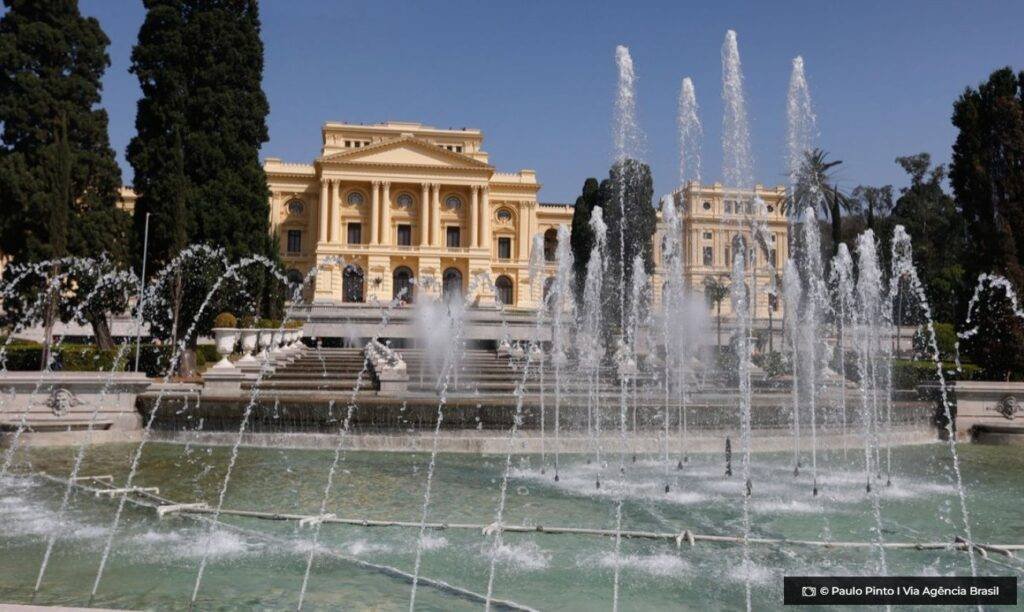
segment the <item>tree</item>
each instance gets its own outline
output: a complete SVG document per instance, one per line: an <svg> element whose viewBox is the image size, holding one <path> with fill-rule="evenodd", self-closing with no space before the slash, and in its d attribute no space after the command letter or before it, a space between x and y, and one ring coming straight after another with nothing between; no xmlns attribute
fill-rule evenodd
<svg viewBox="0 0 1024 612"><path fill-rule="evenodd" d="M951 184L965 224L967 258L963 258L967 279L977 278L980 273L993 273L1005 276L1019 292L1024 285L1024 151L1024 72L1016 74L1008 66L994 72L976 88L968 87L955 103L952 122L959 131L954 144L950 174ZM1006 304L985 304L992 312L983 328L989 331L964 348L967 355L992 375L1019 376L1024 367L1018 357L1024 353L1024 335L1020 331L1020 321L1007 311ZM969 293L965 291L961 300L966 301Z"/></svg>
<svg viewBox="0 0 1024 612"><path fill-rule="evenodd" d="M806 208L811 208L815 213L828 219L831 225L833 256L838 252L838 246L842 239L842 214L844 210L848 212L852 209L852 203L849 197L841 192L836 183L833 169L843 162L839 160L828 160L828 153L821 149L806 150L792 194L783 203L783 208L793 215L800 216Z"/></svg>
<svg viewBox="0 0 1024 612"><path fill-rule="evenodd" d="M122 226L116 204L120 175L107 135L108 116L100 106L101 79L109 61L106 49L110 42L95 19L82 17L75 0L4 0L8 10L0 20L0 123L3 127L0 160L0 250L17 264L43 261L71 255L95 255ZM51 293L42 314L46 336L44 355L46 361L53 322L59 314L55 281L61 274L61 264L52 264L47 282ZM99 228L89 220L102 217L114 222Z"/></svg>
<svg viewBox="0 0 1024 612"><path fill-rule="evenodd" d="M711 276L706 276L703 281L705 298L709 306L715 308L716 312L716 345L720 348L722 344L721 341L721 304L730 294L730 287L727 279L723 277L722 279Z"/></svg>
<svg viewBox="0 0 1024 612"><path fill-rule="evenodd" d="M893 189L891 185L886 185L882 187L860 185L851 192L851 208L858 209L865 217L866 228L876 232L876 217L889 215L893 207Z"/></svg>
<svg viewBox="0 0 1024 612"><path fill-rule="evenodd" d="M940 164L932 167L930 155L925 152L897 158L896 162L908 173L911 182L909 187L901 188L891 216L891 223L904 226L913 239L913 258L920 277L927 280L925 290L935 321L953 322L956 318L956 301L963 289L964 277L964 228L963 219L952 197L944 191L942 184L946 175L945 167Z"/></svg>
<svg viewBox="0 0 1024 612"><path fill-rule="evenodd" d="M157 271L175 258L188 244L200 243L224 249L231 260L258 254L277 264L277 251L269 233L269 210L266 178L258 157L260 145L268 140L266 118L270 107L262 90L263 52L256 1L214 2L199 0L145 0L146 16L132 54L131 71L138 77L142 91L136 119L137 134L128 147L128 159L135 172L135 186L140 195L136 205L135 230L140 245L146 214L150 213L150 270ZM157 327L177 342L185 322L195 319L198 303L185 293L205 295L215 279L203 273L189 278L178 272L170 285L171 325ZM280 288L264 270L253 267L243 271L248 291L264 314L273 314L280 309ZM194 346L197 335L209 331L205 323L187 340Z"/></svg>
<svg viewBox="0 0 1024 612"><path fill-rule="evenodd" d="M581 194L576 200L573 212L570 237L570 244L574 259L573 263L576 282L574 287L577 302L581 302L589 257L594 244L594 236L589 224L594 206L600 206L603 202L602 189L606 189L608 185L600 185L596 178L588 178L584 183Z"/></svg>
<svg viewBox="0 0 1024 612"><path fill-rule="evenodd" d="M1024 180L1024 73L1016 75L1007 67L996 71L976 89L968 87L955 103L952 121L959 131L954 145L950 174L951 183L965 222L970 259L967 263L969 276L976 277L981 271L1005 275L1018 288L1024 287Z"/></svg>
<svg viewBox="0 0 1024 612"><path fill-rule="evenodd" d="M625 159L613 165L610 171L607 189L603 189L604 201L602 205L605 220L608 226L608 268L605 278L605 320L618 323L621 319L619 299L608 299L623 292L623 303L627 313L630 309L628 289L632 282L634 260L639 255L644 263L645 271L650 275L653 271L653 236L656 230L657 212L653 204L653 181L649 166L635 159Z"/></svg>

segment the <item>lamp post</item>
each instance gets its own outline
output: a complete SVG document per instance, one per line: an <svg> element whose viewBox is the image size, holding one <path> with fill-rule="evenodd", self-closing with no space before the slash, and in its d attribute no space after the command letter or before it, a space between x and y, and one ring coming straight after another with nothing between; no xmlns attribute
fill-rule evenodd
<svg viewBox="0 0 1024 612"><path fill-rule="evenodd" d="M139 296L136 331L137 335L136 340L134 371L139 372L140 348L143 316L146 265L148 250L148 238L149 222L151 213L147 212L146 214L144 230L144 246L140 277Z"/></svg>

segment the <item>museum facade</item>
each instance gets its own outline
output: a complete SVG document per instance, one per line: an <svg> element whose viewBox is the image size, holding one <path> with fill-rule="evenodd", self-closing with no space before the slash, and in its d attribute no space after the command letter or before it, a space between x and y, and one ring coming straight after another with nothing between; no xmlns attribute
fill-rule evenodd
<svg viewBox="0 0 1024 612"><path fill-rule="evenodd" d="M270 192L271 228L280 241L282 262L294 278L317 266L311 297L318 302L359 302L458 293L475 305L505 304L517 308L534 308L541 297L531 290L528 273L532 235L546 236L545 255L553 263L558 225L571 222L571 206L539 204L537 197L541 186L533 169L504 174L495 170L482 148L483 134L476 129L437 129L416 123L390 122L374 125L328 123L323 126L321 152L312 163L296 164L269 157L264 164Z"/></svg>
<svg viewBox="0 0 1024 612"><path fill-rule="evenodd" d="M529 266L533 236L542 235L546 277L553 275L558 226L571 226L573 207L567 204L545 204L538 199L541 186L533 169L509 173L496 171L483 148L483 133L476 129L438 129L418 123L390 122L368 125L330 122L323 126L320 152L311 163L288 163L270 156L264 162L270 196L270 226L280 245L280 256L290 278L300 281L315 267L319 268L305 296L321 304L385 302L397 297L407 302L422 296L460 295L474 305L529 309L537 307L545 285L530 283ZM688 182L671 194L681 219L684 283L691 291L702 295L708 283L729 286L733 251L747 244L747 286L753 290L759 320L781 313L781 307L771 296L789 255L789 228L783 205L786 190L781 186L737 190L715 183ZM659 221L654 239L655 273L652 280L654 301L659 302L664 281L662 259L666 225ZM751 230L756 220L763 229L764 243L756 249ZM136 195L125 187L120 196L122 207L131 209ZM728 297L719 304L724 315L732 314Z"/></svg>

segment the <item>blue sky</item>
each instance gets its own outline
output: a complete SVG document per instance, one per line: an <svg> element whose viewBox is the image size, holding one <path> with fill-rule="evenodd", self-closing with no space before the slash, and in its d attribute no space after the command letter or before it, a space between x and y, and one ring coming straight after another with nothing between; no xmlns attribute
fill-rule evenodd
<svg viewBox="0 0 1024 612"><path fill-rule="evenodd" d="M955 132L949 121L953 102L966 85L975 85L1004 64L1024 70L1024 1L915 1L659 2L357 2L318 0L266 0L261 5L266 58L264 85L270 104L270 137L262 155L307 162L316 155L322 123L329 120L372 123L390 119L418 121L440 127L482 128L492 163L504 172L533 167L544 185L541 200L573 202L585 177L606 175L611 156L611 120L615 82L614 47L619 44L630 46L638 76L638 108L658 194L669 191L677 182L676 105L681 77L693 77L704 124L704 180L721 179L720 47L727 28L738 31L758 182L780 184L784 171L785 98L792 57L803 54L818 121L820 145L842 161L840 184L847 190L860 183L905 185L904 173L892 162L896 156L928 150L938 161L948 161ZM83 13L97 17L111 40L111 66L104 80L104 103L110 114L111 139L128 184L133 174L124 161L124 149L133 134L138 85L128 71L131 49L145 13L140 2L124 0L81 0Z"/></svg>

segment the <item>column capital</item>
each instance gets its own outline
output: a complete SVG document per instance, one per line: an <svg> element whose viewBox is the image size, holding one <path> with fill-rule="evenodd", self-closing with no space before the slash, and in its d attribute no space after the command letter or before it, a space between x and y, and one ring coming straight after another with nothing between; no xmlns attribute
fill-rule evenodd
<svg viewBox="0 0 1024 612"><path fill-rule="evenodd" d="M379 188L382 183L382 181L378 180L373 180L372 179L371 184L373 188Z"/></svg>
<svg viewBox="0 0 1024 612"><path fill-rule="evenodd" d="M380 185L385 188L390 188L391 182L390 180L381 180L383 181L379 181Z"/></svg>

